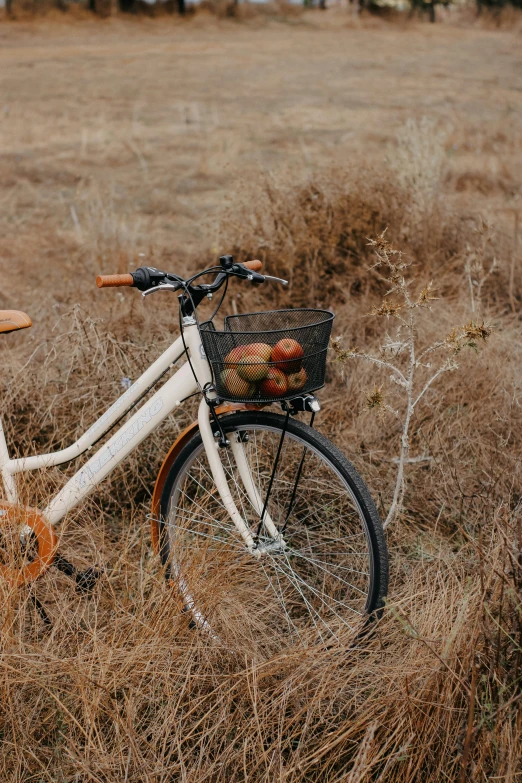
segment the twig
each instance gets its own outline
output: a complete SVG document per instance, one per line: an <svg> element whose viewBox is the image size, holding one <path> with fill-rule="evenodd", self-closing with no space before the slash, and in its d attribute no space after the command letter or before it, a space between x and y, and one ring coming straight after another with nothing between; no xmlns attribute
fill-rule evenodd
<svg viewBox="0 0 522 783"><path fill-rule="evenodd" d="M478 668L476 664L473 664L471 685L469 695L468 716L466 733L461 762L461 768L459 780L459 783L465 783L466 777L466 772L470 754L473 731L474 716L476 689L477 682Z"/></svg>
<svg viewBox="0 0 522 783"><path fill-rule="evenodd" d="M514 287L515 269L518 252L519 215L518 210L514 210L514 230L513 245L510 268L509 281L509 287L508 292L511 309L513 313L516 311L514 295Z"/></svg>

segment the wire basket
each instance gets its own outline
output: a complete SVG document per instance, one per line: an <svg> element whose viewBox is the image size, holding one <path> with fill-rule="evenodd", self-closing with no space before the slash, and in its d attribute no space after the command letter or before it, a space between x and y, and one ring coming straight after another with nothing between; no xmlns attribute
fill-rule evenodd
<svg viewBox="0 0 522 783"><path fill-rule="evenodd" d="M329 311L310 309L293 309L229 316L224 319L224 331L217 331L211 320L200 325L201 337L206 356L212 368L216 392L221 399L236 402L266 403L293 398L305 393L314 391L324 386L327 352L334 315Z"/></svg>

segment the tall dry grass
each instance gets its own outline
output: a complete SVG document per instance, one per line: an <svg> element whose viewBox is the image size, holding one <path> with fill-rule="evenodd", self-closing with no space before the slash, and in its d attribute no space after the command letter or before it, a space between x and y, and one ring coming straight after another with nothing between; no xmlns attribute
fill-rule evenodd
<svg viewBox="0 0 522 783"><path fill-rule="evenodd" d="M520 453L520 347L518 318L509 305L509 259L501 225L484 244L481 221L466 220L443 199L444 168L435 164L424 193L430 194L421 210L412 184L423 149L418 128L410 127L411 155L404 154L401 180L392 165L371 171L330 171L301 182L275 178L240 203L222 223L223 234L239 256L262 255L269 270L290 277L290 292L231 290L241 309L288 304L333 306L337 314L336 333L347 344L378 350L387 330L381 319L368 315L387 292L372 265L368 238L388 227L389 235L410 257L416 280L431 278L440 301L418 321L419 338L428 341L469 319L477 301L477 274L466 261L473 252L486 270L496 255L496 270L480 287L480 315L496 327L488 345L478 354L462 352L459 371L445 374L417 411L410 435L411 454L428 458L406 466L406 489L402 514L388 530L392 576L387 610L374 633L349 651L291 650L266 660L249 661L240 650L223 651L188 626L150 548L145 516L155 472L171 440L187 419L171 419L61 527L63 552L80 564L104 561L107 572L92 598L78 597L67 578L51 569L34 588L53 619L51 629L44 628L26 592L0 586L2 602L0 733L2 738L1 779L12 781L254 781L454 781L519 780L522 733L522 543ZM3 340L0 398L10 441L19 452L55 448L71 440L119 393L122 378L135 377L176 331L174 312L146 311L128 291L101 302L89 292L75 290L76 307L59 318L39 304L48 324L36 335L15 335ZM372 365L331 363L318 427L334 439L362 471L384 516L393 495L401 428L394 416L378 415L365 403L374 386L388 382ZM76 250L76 266L86 274L96 270L122 234L93 218L93 236ZM64 477L57 469L26 487L41 501ZM124 241L120 250L126 260L133 246ZM521 290L513 288L517 311ZM193 257L186 268L202 264Z"/></svg>

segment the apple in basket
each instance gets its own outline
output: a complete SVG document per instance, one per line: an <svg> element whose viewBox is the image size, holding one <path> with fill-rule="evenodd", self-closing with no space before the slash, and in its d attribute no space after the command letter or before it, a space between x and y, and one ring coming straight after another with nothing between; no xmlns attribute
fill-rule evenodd
<svg viewBox="0 0 522 783"><path fill-rule="evenodd" d="M272 352L272 346L268 345L269 344L258 342L260 343L252 343L244 346L243 359L247 356L259 356L265 360L266 362L270 361Z"/></svg>
<svg viewBox="0 0 522 783"><path fill-rule="evenodd" d="M251 382L258 382L264 379L267 375L269 370L269 366L266 360L261 356L257 354L252 354L248 352L249 346L246 346L242 357L237 366L237 371L241 378Z"/></svg>
<svg viewBox="0 0 522 783"><path fill-rule="evenodd" d="M224 362L225 368L237 368L237 364L242 358L245 346L240 345L236 347L229 352L225 358Z"/></svg>
<svg viewBox="0 0 522 783"><path fill-rule="evenodd" d="M225 369L221 374L221 380L230 395L237 398L250 398L255 394L256 388L255 384L251 383L247 380L241 377L235 369Z"/></svg>
<svg viewBox="0 0 522 783"><path fill-rule="evenodd" d="M275 364L276 368L288 374L292 374L298 372L301 368L304 352L302 346L295 340L291 338L282 338L274 347L271 356L271 361Z"/></svg>
<svg viewBox="0 0 522 783"><path fill-rule="evenodd" d="M302 390L308 380L306 371L303 367L298 372L292 373L287 376L288 386L288 392L296 391L295 392Z"/></svg>
<svg viewBox="0 0 522 783"><path fill-rule="evenodd" d="M252 343L250 344L237 346L228 353L224 360L225 367L232 367L233 369L237 369L237 365L245 356L260 357L267 362L271 359L272 347L265 343Z"/></svg>
<svg viewBox="0 0 522 783"><path fill-rule="evenodd" d="M275 367L270 367L266 377L261 383L260 388L261 395L265 397L281 397L287 394L288 388L288 383L287 376L280 370Z"/></svg>

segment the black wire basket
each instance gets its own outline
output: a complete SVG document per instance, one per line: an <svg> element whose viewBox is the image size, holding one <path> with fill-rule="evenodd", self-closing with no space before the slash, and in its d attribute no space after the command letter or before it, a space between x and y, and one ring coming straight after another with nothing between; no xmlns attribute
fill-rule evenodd
<svg viewBox="0 0 522 783"><path fill-rule="evenodd" d="M224 319L224 331L217 331L212 321L201 323L200 330L203 346L212 369L216 391L220 398L232 402L267 403L296 397L304 393L312 392L324 386L327 351L334 317L330 311L310 309L293 309L229 316Z"/></svg>

